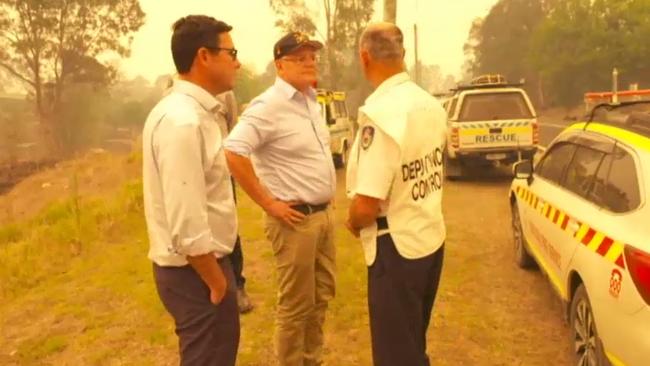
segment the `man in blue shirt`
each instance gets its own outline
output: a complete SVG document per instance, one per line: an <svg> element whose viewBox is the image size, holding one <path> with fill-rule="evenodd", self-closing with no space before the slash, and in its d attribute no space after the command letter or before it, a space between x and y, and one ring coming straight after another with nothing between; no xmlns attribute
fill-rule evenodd
<svg viewBox="0 0 650 366"><path fill-rule="evenodd" d="M320 365L322 356L323 326L326 309L335 292L335 249L333 240L334 224L333 210L330 204L336 191L336 178L330 147L329 131L324 120L313 87L317 77L317 52L323 45L302 34L293 32L287 35L277 42L273 50L278 77L274 85L252 101L225 142L226 156L232 175L246 192L266 213L266 235L272 244L279 280L276 339L276 353L281 365Z"/></svg>

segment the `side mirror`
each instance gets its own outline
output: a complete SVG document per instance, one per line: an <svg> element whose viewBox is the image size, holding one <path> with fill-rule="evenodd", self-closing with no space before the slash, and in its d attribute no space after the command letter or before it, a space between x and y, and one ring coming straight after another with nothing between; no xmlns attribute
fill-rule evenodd
<svg viewBox="0 0 650 366"><path fill-rule="evenodd" d="M528 180L529 184L532 182L533 172L533 162L530 160L522 160L515 163L513 167L513 173L516 179L524 179Z"/></svg>

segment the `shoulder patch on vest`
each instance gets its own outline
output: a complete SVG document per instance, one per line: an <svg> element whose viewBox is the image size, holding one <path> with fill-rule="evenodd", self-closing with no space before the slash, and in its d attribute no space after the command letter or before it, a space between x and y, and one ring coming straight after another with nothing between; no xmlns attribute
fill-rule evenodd
<svg viewBox="0 0 650 366"><path fill-rule="evenodd" d="M370 126L365 126L362 131L361 141L361 145L364 150L371 146L372 143L374 138L374 134L375 132L374 127Z"/></svg>

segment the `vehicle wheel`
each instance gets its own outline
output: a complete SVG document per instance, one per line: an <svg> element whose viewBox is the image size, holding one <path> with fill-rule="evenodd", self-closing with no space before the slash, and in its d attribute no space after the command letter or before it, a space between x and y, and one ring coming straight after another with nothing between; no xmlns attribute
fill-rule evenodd
<svg viewBox="0 0 650 366"><path fill-rule="evenodd" d="M343 150L341 154L335 154L333 155L335 168L338 169L346 168L348 156L349 153L347 143L344 143Z"/></svg>
<svg viewBox="0 0 650 366"><path fill-rule="evenodd" d="M526 241L524 235L517 203L513 203L511 207L512 215L512 226L513 238L515 246L515 259L517 264L520 268L529 269L535 267L535 260L529 253L526 245Z"/></svg>
<svg viewBox="0 0 650 366"><path fill-rule="evenodd" d="M604 354L602 344L599 338L589 298L584 285L581 284L576 291L571 303L570 316L570 323L576 358L576 366L605 366L609 364Z"/></svg>
<svg viewBox="0 0 650 366"><path fill-rule="evenodd" d="M445 177L449 180L453 181L459 178L463 175L463 167L461 162L457 159L448 158L445 153L444 163L444 167Z"/></svg>

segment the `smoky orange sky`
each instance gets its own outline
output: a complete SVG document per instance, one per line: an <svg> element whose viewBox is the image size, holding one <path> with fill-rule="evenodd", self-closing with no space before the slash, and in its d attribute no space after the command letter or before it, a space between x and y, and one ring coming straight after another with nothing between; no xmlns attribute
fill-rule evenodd
<svg viewBox="0 0 650 366"><path fill-rule="evenodd" d="M272 59L272 46L281 35L281 31L274 26L276 18L269 5L269 0L141 0L141 5L146 14L146 23L135 36L130 58L120 61L122 72L127 77L141 75L153 82L157 76L174 72L169 45L171 33L171 24L180 17L191 14L207 14L235 26L232 35L239 51L241 63L261 73ZM397 23L405 33L407 50L407 62L410 66L413 62L413 25L417 22L419 30L419 53L423 64L438 64L444 73L459 76L464 59L463 48L472 22L475 18L485 16L497 0L398 0L398 12ZM318 17L321 30L323 15L319 11L322 0L305 0L306 4ZM383 1L376 1L373 20L381 20L383 16Z"/></svg>

